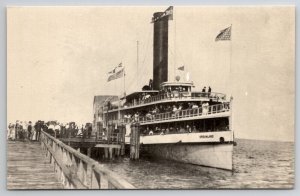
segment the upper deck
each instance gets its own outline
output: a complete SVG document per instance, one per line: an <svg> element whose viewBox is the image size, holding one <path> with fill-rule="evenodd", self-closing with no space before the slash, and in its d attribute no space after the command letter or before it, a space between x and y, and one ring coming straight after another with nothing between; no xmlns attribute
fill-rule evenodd
<svg viewBox="0 0 300 196"><path fill-rule="evenodd" d="M113 120L111 119L107 122L114 124L129 124L135 122L141 123L139 124L142 125L146 125L155 124L166 123L182 121L196 120L203 119L215 118L228 117L231 115L230 102L210 106L206 106L192 109L189 109L173 112L158 113L158 114L142 116L132 116L132 118L124 118L117 120Z"/></svg>
<svg viewBox="0 0 300 196"><path fill-rule="evenodd" d="M116 106L112 106L112 107L109 111L107 107L104 108L104 113L111 112L116 112L120 110L127 110L156 104L161 103L175 102L194 101L207 101L222 102L226 102L226 95L221 93L211 92L184 92L174 91L170 92L158 93L156 95L152 96L147 93L147 91L143 91L134 98L129 101L130 102L125 102L124 104L120 104Z"/></svg>

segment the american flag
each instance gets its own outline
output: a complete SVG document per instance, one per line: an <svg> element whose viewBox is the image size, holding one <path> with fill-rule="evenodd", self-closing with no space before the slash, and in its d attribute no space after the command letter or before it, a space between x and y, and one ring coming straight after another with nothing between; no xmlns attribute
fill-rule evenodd
<svg viewBox="0 0 300 196"><path fill-rule="evenodd" d="M124 76L124 68L121 69L117 72L113 74L108 77L108 82L112 80L114 80L120 78Z"/></svg>
<svg viewBox="0 0 300 196"><path fill-rule="evenodd" d="M119 63L119 65L115 67L112 71L108 72L108 74L114 74L115 73L117 68L122 67L122 63L123 62Z"/></svg>
<svg viewBox="0 0 300 196"><path fill-rule="evenodd" d="M222 41L231 40L231 26L223 30L221 30L221 31L217 36L215 40L216 41Z"/></svg>

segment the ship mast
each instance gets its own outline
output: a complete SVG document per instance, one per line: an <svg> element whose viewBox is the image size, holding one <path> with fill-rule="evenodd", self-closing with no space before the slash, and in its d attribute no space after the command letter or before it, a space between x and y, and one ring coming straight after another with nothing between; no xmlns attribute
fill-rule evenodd
<svg viewBox="0 0 300 196"><path fill-rule="evenodd" d="M139 76L139 42L137 39L137 77ZM136 79L137 83L137 88L139 85L139 78L137 78L137 81Z"/></svg>

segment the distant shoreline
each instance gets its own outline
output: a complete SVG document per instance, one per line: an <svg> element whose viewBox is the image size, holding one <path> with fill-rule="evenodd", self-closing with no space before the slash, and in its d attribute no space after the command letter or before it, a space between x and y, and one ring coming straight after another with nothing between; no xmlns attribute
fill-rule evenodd
<svg viewBox="0 0 300 196"><path fill-rule="evenodd" d="M260 139L254 139L240 138L235 138L235 140L252 140L257 141L272 142L282 142L291 143L295 143L295 141L283 141L285 140L282 141L278 140L274 140Z"/></svg>

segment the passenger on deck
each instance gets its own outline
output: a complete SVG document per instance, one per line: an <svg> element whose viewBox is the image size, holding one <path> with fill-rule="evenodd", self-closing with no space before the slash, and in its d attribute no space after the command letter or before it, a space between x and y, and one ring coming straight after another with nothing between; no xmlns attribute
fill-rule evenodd
<svg viewBox="0 0 300 196"><path fill-rule="evenodd" d="M178 108L179 111L181 111L183 107L181 104L180 104Z"/></svg>
<svg viewBox="0 0 300 196"><path fill-rule="evenodd" d="M188 124L186 127L187 132L190 133L192 132L192 130L190 126Z"/></svg>
<svg viewBox="0 0 300 196"><path fill-rule="evenodd" d="M174 128L172 127L170 127L170 129L169 133L174 133Z"/></svg>
<svg viewBox="0 0 300 196"><path fill-rule="evenodd" d="M206 92L206 87L204 85L204 89L203 87L202 92Z"/></svg>
<svg viewBox="0 0 300 196"><path fill-rule="evenodd" d="M134 116L134 121L137 122L139 121L139 113L137 111Z"/></svg>
<svg viewBox="0 0 300 196"><path fill-rule="evenodd" d="M170 133L169 128L166 128L165 133L165 134L169 134Z"/></svg>
<svg viewBox="0 0 300 196"><path fill-rule="evenodd" d="M164 135L165 133L165 129L162 129L160 133L160 135Z"/></svg>
<svg viewBox="0 0 300 196"><path fill-rule="evenodd" d="M145 100L150 98L151 96L152 95L149 94L145 95L144 100L145 98Z"/></svg>
<svg viewBox="0 0 300 196"><path fill-rule="evenodd" d="M208 113L208 111L209 107L208 109L209 104L207 103L203 103L202 106L202 113L203 115L207 115Z"/></svg>
<svg viewBox="0 0 300 196"><path fill-rule="evenodd" d="M147 120L152 120L152 115L149 111L146 115Z"/></svg>
<svg viewBox="0 0 300 196"><path fill-rule="evenodd" d="M192 109L196 109L199 108L197 104L193 103L192 105Z"/></svg>
<svg viewBox="0 0 300 196"><path fill-rule="evenodd" d="M180 127L179 133L185 133L187 131L182 127Z"/></svg>
<svg viewBox="0 0 300 196"><path fill-rule="evenodd" d="M159 134L161 131L159 127L156 127L154 132L155 134Z"/></svg>
<svg viewBox="0 0 300 196"><path fill-rule="evenodd" d="M151 129L149 132L149 135L153 135L153 131Z"/></svg>
<svg viewBox="0 0 300 196"><path fill-rule="evenodd" d="M173 106L173 110L172 108L173 113L176 113L177 109L177 108L174 104Z"/></svg>

